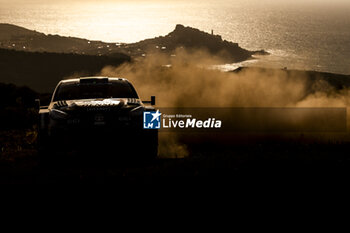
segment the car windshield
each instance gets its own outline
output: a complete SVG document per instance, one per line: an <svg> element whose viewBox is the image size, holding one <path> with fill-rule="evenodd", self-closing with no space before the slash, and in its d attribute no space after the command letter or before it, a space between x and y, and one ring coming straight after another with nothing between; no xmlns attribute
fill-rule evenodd
<svg viewBox="0 0 350 233"><path fill-rule="evenodd" d="M106 98L138 98L137 94L133 87L132 87L130 83L123 81L118 82L100 83L83 83L85 84L77 83L62 83L57 89L54 97L54 101L64 100L83 99Z"/></svg>

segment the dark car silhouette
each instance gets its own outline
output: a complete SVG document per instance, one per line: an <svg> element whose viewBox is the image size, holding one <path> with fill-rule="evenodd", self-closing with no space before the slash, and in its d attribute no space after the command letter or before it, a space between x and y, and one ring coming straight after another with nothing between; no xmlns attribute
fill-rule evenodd
<svg viewBox="0 0 350 233"><path fill-rule="evenodd" d="M105 155L100 151L108 151L108 157L115 159L123 158L134 159L151 159L157 157L158 143L158 131L155 129L143 129L143 113L146 111L155 111L155 108L144 103L155 105L155 97L151 96L151 101L141 101L134 87L128 80L121 78L99 77L86 77L82 78L63 80L59 82L54 92L49 106L43 107L41 105L39 113L40 117L39 124L39 154L42 161L50 160L54 157L57 158L57 154L66 155L75 150L88 152L92 151L96 160Z"/></svg>

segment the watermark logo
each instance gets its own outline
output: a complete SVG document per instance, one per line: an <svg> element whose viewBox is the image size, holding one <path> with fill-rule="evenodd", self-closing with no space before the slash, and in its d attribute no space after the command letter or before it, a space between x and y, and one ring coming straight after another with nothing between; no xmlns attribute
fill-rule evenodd
<svg viewBox="0 0 350 233"><path fill-rule="evenodd" d="M160 129L161 127L161 114L158 109L157 111L145 111L143 114L143 128L146 129Z"/></svg>

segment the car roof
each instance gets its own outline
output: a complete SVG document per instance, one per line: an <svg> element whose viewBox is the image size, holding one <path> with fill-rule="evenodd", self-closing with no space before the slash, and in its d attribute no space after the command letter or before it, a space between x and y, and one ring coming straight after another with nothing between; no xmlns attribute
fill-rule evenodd
<svg viewBox="0 0 350 233"><path fill-rule="evenodd" d="M126 79L124 78L114 77L110 77L96 76L93 76L89 77L84 77L69 79L61 80L60 83L69 83L73 84L76 83L80 83L82 79L84 81L95 80L102 80L107 79L109 83L110 82L121 82L119 81L130 82Z"/></svg>

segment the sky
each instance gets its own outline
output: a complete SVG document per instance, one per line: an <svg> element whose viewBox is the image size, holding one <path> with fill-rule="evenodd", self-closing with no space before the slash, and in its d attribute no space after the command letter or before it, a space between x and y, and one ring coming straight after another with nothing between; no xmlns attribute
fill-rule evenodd
<svg viewBox="0 0 350 233"><path fill-rule="evenodd" d="M87 4L91 3L98 4L113 3L134 4L139 2L142 3L158 4L158 3L162 5L167 4L195 4L212 3L216 5L226 5L224 4L233 5L236 3L244 3L248 5L259 5L265 7L276 5L285 6L291 5L316 6L345 6L345 5L350 7L350 0L0 0L0 8L4 8L8 5L25 4L42 4L53 5L69 3L76 4Z"/></svg>
<svg viewBox="0 0 350 233"><path fill-rule="evenodd" d="M233 3L239 1L243 1L241 0L0 0L0 3L44 3L49 4L61 2L76 2L81 3L94 2L98 3L99 2L114 2L112 3L119 2L157 2L161 3L168 2L177 2L181 1L188 2L199 2L197 3L206 2L226 2ZM332 3L330 4L339 3L349 3L349 0L245 0L245 2L268 3L276 3L281 4L298 2L301 3L312 3L317 4L324 3L322 4Z"/></svg>

